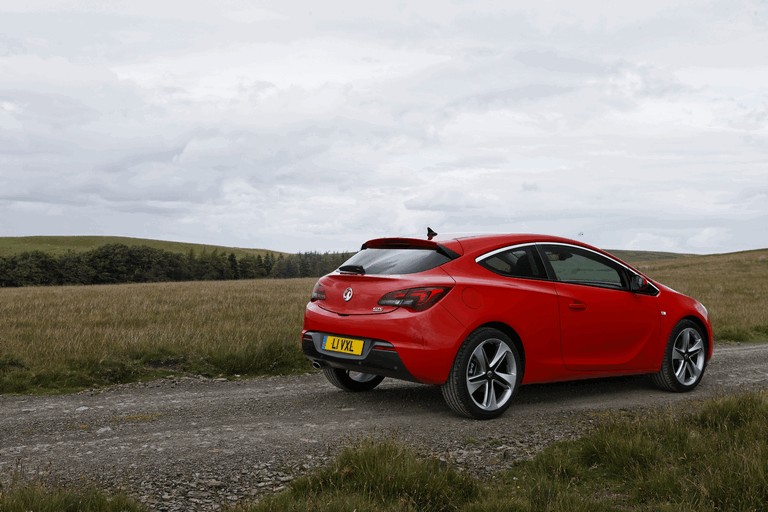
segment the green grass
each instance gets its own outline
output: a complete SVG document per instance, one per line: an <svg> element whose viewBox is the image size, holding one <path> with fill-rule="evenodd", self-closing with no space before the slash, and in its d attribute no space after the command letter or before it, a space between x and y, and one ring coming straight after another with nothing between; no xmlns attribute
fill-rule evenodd
<svg viewBox="0 0 768 512"><path fill-rule="evenodd" d="M240 511L261 512L320 510L394 511L401 510L452 511L590 512L611 511L765 511L768 503L768 394L762 393L714 400L693 408L694 412L683 414L676 410L650 415L646 413L632 415L615 413L598 420L595 430L581 439L558 443L546 449L533 460L522 464L487 481L479 481L391 441L365 441L344 451L331 466L294 482L287 491L255 505L238 507Z"/></svg>
<svg viewBox="0 0 768 512"><path fill-rule="evenodd" d="M5 257L25 252L40 251L56 256L69 252L83 252L90 251L107 244L123 244L129 246L146 246L170 252L186 254L192 250L197 254L205 252L234 253L238 258L247 255L265 255L268 251L278 256L279 252L261 249L236 248L220 246L156 240L114 236L30 236L28 237L0 237L0 257Z"/></svg>
<svg viewBox="0 0 768 512"><path fill-rule="evenodd" d="M0 486L0 512L142 512L146 510L140 503L124 494L108 495L93 488L72 490L59 487L51 488L39 483L29 483L21 484L17 482L6 489Z"/></svg>
<svg viewBox="0 0 768 512"><path fill-rule="evenodd" d="M631 510L688 510L695 511L738 510L761 510L768 502L768 401L765 394L715 400L708 403L695 413L681 415L673 411L654 417L639 415L628 418L612 415L590 435L576 441L554 445L529 464L506 475L506 484L520 485L520 510L619 510L625 507Z"/></svg>
<svg viewBox="0 0 768 512"><path fill-rule="evenodd" d="M362 510L440 512L456 511L479 495L480 483L470 477L440 463L434 459L420 457L412 449L399 445L393 441L378 442L365 440L343 451L332 465L293 482L289 490L252 508L245 506L240 510L261 511L290 511L301 512L309 510L333 512L343 510Z"/></svg>

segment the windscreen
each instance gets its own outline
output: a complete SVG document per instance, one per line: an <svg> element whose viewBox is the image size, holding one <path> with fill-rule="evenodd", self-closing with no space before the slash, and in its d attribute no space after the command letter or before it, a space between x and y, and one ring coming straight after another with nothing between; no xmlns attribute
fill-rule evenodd
<svg viewBox="0 0 768 512"><path fill-rule="evenodd" d="M434 268L448 262L450 258L431 249L363 249L348 260L341 266L362 266L366 274L383 275L394 275L418 273Z"/></svg>

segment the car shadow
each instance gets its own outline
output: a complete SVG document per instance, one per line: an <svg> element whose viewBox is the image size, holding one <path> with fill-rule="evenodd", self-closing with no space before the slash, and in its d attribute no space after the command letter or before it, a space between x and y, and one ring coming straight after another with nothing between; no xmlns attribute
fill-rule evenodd
<svg viewBox="0 0 768 512"><path fill-rule="evenodd" d="M541 384L523 385L513 401L513 406L538 405L557 405L577 401L581 404L593 404L597 407L601 402L609 402L617 395L635 394L642 395L652 393L667 394L654 387L646 376L627 376ZM364 393L339 393L347 405L370 406L387 410L389 414L395 414L398 410L409 411L416 409L426 412L434 412L439 413L448 411L445 405L440 387L400 381L385 380L385 384L370 392Z"/></svg>
<svg viewBox="0 0 768 512"><path fill-rule="evenodd" d="M515 401L519 403L535 403L550 402L555 403L576 398L593 400L598 402L612 396L636 392L642 393L653 392L664 393L650 383L648 376L625 376L623 377L615 377L588 379L555 383L526 385L521 387Z"/></svg>

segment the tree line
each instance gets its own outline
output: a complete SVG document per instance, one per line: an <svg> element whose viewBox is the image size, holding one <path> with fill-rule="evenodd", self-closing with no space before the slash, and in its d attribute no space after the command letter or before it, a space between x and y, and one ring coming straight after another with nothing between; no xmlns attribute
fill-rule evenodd
<svg viewBox="0 0 768 512"><path fill-rule="evenodd" d="M185 254L144 246L130 246L118 243L104 245L86 252L69 252L57 256L41 251L29 251L6 257L0 257L0 287L13 287L51 285L82 285L182 281L314 277L319 277L334 270L350 257L351 253L325 253L311 252L295 254L276 254L271 253L241 256L216 250L197 253L193 250Z"/></svg>

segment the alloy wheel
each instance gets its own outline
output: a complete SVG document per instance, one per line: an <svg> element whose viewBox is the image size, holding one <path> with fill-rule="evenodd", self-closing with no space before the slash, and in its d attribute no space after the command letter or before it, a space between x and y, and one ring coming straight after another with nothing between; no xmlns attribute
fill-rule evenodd
<svg viewBox="0 0 768 512"><path fill-rule="evenodd" d="M703 372L705 363L704 343L701 336L697 330L689 327L684 329L680 332L675 340L672 351L672 369L676 379L681 384L685 386L689 386L697 381Z"/></svg>
<svg viewBox="0 0 768 512"><path fill-rule="evenodd" d="M470 396L475 405L485 411L494 411L505 405L513 395L517 382L517 367L514 355L509 347L504 341L497 339L488 339L477 346L471 355L466 374L466 385Z"/></svg>

